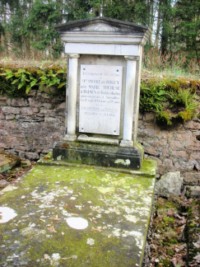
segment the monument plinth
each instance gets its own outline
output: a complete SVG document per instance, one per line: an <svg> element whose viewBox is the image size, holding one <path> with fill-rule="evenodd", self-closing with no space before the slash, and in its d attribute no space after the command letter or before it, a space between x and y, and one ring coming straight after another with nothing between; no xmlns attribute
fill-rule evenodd
<svg viewBox="0 0 200 267"><path fill-rule="evenodd" d="M100 17L92 19L70 22L57 27L61 35L62 41L64 42L65 52L68 56L68 83L66 93L67 100L66 115L66 134L63 141L57 144L53 151L53 156L55 160L59 159L74 162L124 168L140 168L143 155L142 151L137 144L137 128L139 104L140 86L140 73L142 54L142 48L147 36L147 28L136 24Z"/></svg>

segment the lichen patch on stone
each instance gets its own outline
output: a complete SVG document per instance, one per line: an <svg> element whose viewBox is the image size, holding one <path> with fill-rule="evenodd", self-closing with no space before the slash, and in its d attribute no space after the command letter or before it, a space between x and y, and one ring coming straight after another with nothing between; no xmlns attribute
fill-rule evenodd
<svg viewBox="0 0 200 267"><path fill-rule="evenodd" d="M77 230L83 230L87 228L88 226L89 225L87 220L83 218L79 217L70 217L66 219L66 221L69 227L70 227Z"/></svg>
<svg viewBox="0 0 200 267"><path fill-rule="evenodd" d="M8 207L0 207L0 222L1 224L6 223L13 219L17 216L17 213L12 209Z"/></svg>
<svg viewBox="0 0 200 267"><path fill-rule="evenodd" d="M115 162L115 164L119 165L118 164L120 165L129 166L131 162L130 163L130 159L116 159Z"/></svg>

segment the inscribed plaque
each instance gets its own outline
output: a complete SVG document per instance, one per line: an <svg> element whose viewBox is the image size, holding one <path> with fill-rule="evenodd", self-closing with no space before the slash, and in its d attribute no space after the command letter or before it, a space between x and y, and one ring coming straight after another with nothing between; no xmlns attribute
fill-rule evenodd
<svg viewBox="0 0 200 267"><path fill-rule="evenodd" d="M88 133L92 133L114 135L120 135L120 124L121 102L122 80L122 66L94 65L81 65L80 82L80 96L79 119L79 132Z"/></svg>

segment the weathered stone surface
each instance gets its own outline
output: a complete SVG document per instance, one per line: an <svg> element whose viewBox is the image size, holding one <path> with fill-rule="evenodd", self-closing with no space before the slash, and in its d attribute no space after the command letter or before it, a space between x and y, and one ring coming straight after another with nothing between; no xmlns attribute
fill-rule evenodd
<svg viewBox="0 0 200 267"><path fill-rule="evenodd" d="M20 109L16 107L12 107L7 106L3 107L2 108L3 113L8 114L19 114L20 113Z"/></svg>
<svg viewBox="0 0 200 267"><path fill-rule="evenodd" d="M41 103L39 100L38 102L36 98L32 98L32 97L28 99L29 105L31 107L41 107Z"/></svg>
<svg viewBox="0 0 200 267"><path fill-rule="evenodd" d="M152 206L155 179L135 176L118 172L118 173L90 167L37 166L36 165L16 187L12 187L0 192L0 204L14 216L6 216L4 209L0 209L2 216L0 223L1 242L0 247L0 266L8 267L13 266L23 267L36 266L40 267L47 266L85 266L106 267L110 266L129 267L141 267Z"/></svg>
<svg viewBox="0 0 200 267"><path fill-rule="evenodd" d="M180 195L183 183L183 177L180 176L180 172L169 172L167 173L161 177L161 178L156 184L155 190L156 194L157 194L164 197L168 197L171 195Z"/></svg>
<svg viewBox="0 0 200 267"><path fill-rule="evenodd" d="M4 103L5 104L7 100L7 97L5 96L0 95L0 103Z"/></svg>
<svg viewBox="0 0 200 267"><path fill-rule="evenodd" d="M31 165L31 161L27 159L28 160L21 160L21 166L24 167L30 167Z"/></svg>
<svg viewBox="0 0 200 267"><path fill-rule="evenodd" d="M187 185L200 185L200 173L196 171L191 171L193 172L186 172L183 174L184 180L184 184Z"/></svg>
<svg viewBox="0 0 200 267"><path fill-rule="evenodd" d="M55 99L43 94L38 92L39 93L27 99L20 98L16 99L8 99L1 104L0 137L0 146L10 152L15 152L22 157L37 160L39 156L53 147L54 142L62 139L64 135L65 122L64 111L63 107L65 107L65 97L58 97ZM39 112L41 108L43 112Z"/></svg>
<svg viewBox="0 0 200 267"><path fill-rule="evenodd" d="M160 130L153 122L149 120L148 116L140 116L139 126L138 133L138 141L143 145L145 153L149 156L157 160L158 164L158 174L162 175L170 170L175 171L177 170L183 172L192 172L193 170L198 171L198 175L200 176L200 152L200 143L198 140L197 136L200 136L200 125L199 121L194 120L183 125L179 125L176 129ZM193 183L195 182L193 178ZM198 179L197 182L198 185Z"/></svg>
<svg viewBox="0 0 200 267"><path fill-rule="evenodd" d="M195 198L200 198L200 186L187 186L186 189L186 194L188 197Z"/></svg>
<svg viewBox="0 0 200 267"><path fill-rule="evenodd" d="M9 106L18 107L27 107L28 105L28 100L24 98L16 98L18 99L11 98L13 99L9 99L8 98L7 103Z"/></svg>
<svg viewBox="0 0 200 267"><path fill-rule="evenodd" d="M14 120L16 118L15 114L10 114L6 115L6 120Z"/></svg>
<svg viewBox="0 0 200 267"><path fill-rule="evenodd" d="M62 111L65 110L66 106L66 103L64 102L60 104L59 104L57 108L57 111L61 111L60 110Z"/></svg>
<svg viewBox="0 0 200 267"><path fill-rule="evenodd" d="M39 154L34 152L27 152L26 155L27 158L31 160L35 160L39 159Z"/></svg>
<svg viewBox="0 0 200 267"><path fill-rule="evenodd" d="M11 169L15 166L20 162L20 159L14 155L8 154L6 153L2 150L0 150L0 173L2 173L7 171Z"/></svg>
<svg viewBox="0 0 200 267"><path fill-rule="evenodd" d="M155 114L153 113L147 113L144 115L144 120L147 122L156 120L155 119Z"/></svg>
<svg viewBox="0 0 200 267"><path fill-rule="evenodd" d="M45 117L45 122L54 123L58 122L57 121L57 118L53 117Z"/></svg>
<svg viewBox="0 0 200 267"><path fill-rule="evenodd" d="M200 130L200 120L196 121L198 120L194 121L190 121L185 124L185 128L194 130L198 130L196 129Z"/></svg>
<svg viewBox="0 0 200 267"><path fill-rule="evenodd" d="M0 182L0 188L3 188L7 186L8 184L9 186L9 181L8 183L5 179L1 179Z"/></svg>
<svg viewBox="0 0 200 267"><path fill-rule="evenodd" d="M20 113L23 115L30 115L28 116L35 114L33 113L38 113L40 111L39 108L35 107L36 108L25 107L20 109Z"/></svg>
<svg viewBox="0 0 200 267"><path fill-rule="evenodd" d="M120 147L115 145L95 144L74 142L70 142L64 141L66 142L60 142L54 147L53 152L53 156L54 160L58 160L67 161L71 163L94 165L98 166L111 167L126 169L138 169L141 167L142 161L143 156L141 151L135 147Z"/></svg>

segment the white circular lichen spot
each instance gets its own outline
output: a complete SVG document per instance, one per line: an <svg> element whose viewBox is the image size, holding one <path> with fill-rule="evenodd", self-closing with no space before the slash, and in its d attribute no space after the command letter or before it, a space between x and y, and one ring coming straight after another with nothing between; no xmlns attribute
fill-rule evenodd
<svg viewBox="0 0 200 267"><path fill-rule="evenodd" d="M17 216L17 213L12 209L8 207L0 207L0 223L6 223L11 220Z"/></svg>
<svg viewBox="0 0 200 267"><path fill-rule="evenodd" d="M87 240L87 244L91 246L93 246L95 244L95 240L91 238L88 238Z"/></svg>
<svg viewBox="0 0 200 267"><path fill-rule="evenodd" d="M72 229L82 230L86 229L88 226L88 221L86 219L79 217L69 217L71 218L67 218L66 221L69 227L74 228Z"/></svg>

